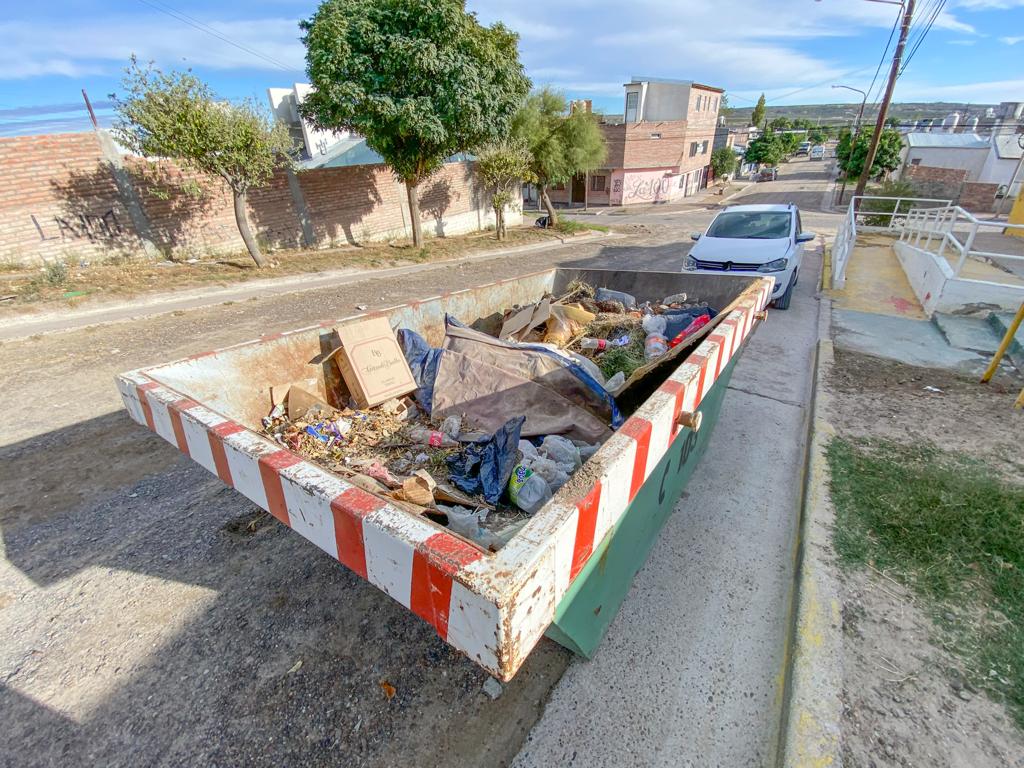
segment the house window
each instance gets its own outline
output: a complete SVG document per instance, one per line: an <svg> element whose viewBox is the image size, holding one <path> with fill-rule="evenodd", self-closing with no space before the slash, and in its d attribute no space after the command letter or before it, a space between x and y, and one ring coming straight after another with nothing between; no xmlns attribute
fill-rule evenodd
<svg viewBox="0 0 1024 768"><path fill-rule="evenodd" d="M701 154L705 154L708 152L709 142L708 140L704 140L702 144L701 150Z"/></svg>
<svg viewBox="0 0 1024 768"><path fill-rule="evenodd" d="M651 139L660 139L662 138L662 134L660 133L651 133L650 136Z"/></svg>
<svg viewBox="0 0 1024 768"><path fill-rule="evenodd" d="M699 94L697 99L696 106L696 111L701 111L703 96Z"/></svg>
<svg viewBox="0 0 1024 768"><path fill-rule="evenodd" d="M635 91L626 94L625 122L630 123L637 121L637 114L639 97L639 93Z"/></svg>
<svg viewBox="0 0 1024 768"><path fill-rule="evenodd" d="M921 159L919 158L914 158L916 159L912 159L910 163L912 166L916 166L921 164Z"/></svg>
<svg viewBox="0 0 1024 768"><path fill-rule="evenodd" d="M606 192L606 176L602 175L595 175L591 177L591 191L596 192Z"/></svg>
<svg viewBox="0 0 1024 768"><path fill-rule="evenodd" d="M689 156L692 157L696 156L698 152L699 142L691 142L690 147Z"/></svg>
<svg viewBox="0 0 1024 768"><path fill-rule="evenodd" d="M714 97L714 100L712 109L716 111L718 110L719 106L719 97Z"/></svg>
<svg viewBox="0 0 1024 768"><path fill-rule="evenodd" d="M679 189L683 189L685 185L685 181L686 177L685 175L681 175L679 176L678 187Z"/></svg>

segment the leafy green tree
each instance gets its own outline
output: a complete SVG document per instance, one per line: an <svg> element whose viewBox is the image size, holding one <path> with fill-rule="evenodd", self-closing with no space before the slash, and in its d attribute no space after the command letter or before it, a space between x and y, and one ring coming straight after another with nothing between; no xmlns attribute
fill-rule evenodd
<svg viewBox="0 0 1024 768"><path fill-rule="evenodd" d="M766 116L766 101L765 94L762 92L752 112L751 119L751 125L760 126L764 123Z"/></svg>
<svg viewBox="0 0 1024 768"><path fill-rule="evenodd" d="M772 166L778 165L787 154L780 134L772 133L766 133L749 143L745 155L746 162Z"/></svg>
<svg viewBox="0 0 1024 768"><path fill-rule="evenodd" d="M142 68L133 56L123 80L124 95L116 99L117 120L112 130L118 141L129 150L143 156L171 158L205 175L221 179L231 191L236 224L245 246L258 268L266 264L245 215L248 190L266 185L276 168L291 161L292 143L285 125L272 123L253 101L234 104L217 99L209 87L189 72L163 72L150 65Z"/></svg>
<svg viewBox="0 0 1024 768"><path fill-rule="evenodd" d="M725 176L733 172L736 167L736 155L734 151L731 147L722 147L713 151L710 160L713 172L716 178Z"/></svg>
<svg viewBox="0 0 1024 768"><path fill-rule="evenodd" d="M553 225L559 221L548 193L549 185L569 182L574 175L598 169L605 161L607 151L603 134L595 116L582 110L568 111L564 95L546 87L530 94L516 116L513 126L513 135L528 147L532 160L530 169L539 189L541 199Z"/></svg>
<svg viewBox="0 0 1024 768"><path fill-rule="evenodd" d="M871 140L871 131L862 131L854 142L849 133L843 133L836 150L837 164L848 178L858 178L862 172ZM891 129L885 129L882 134L871 170L871 177L878 179L900 166L900 155L902 148L902 140L898 131Z"/></svg>
<svg viewBox="0 0 1024 768"><path fill-rule="evenodd" d="M802 139L801 135L794 133L783 133L778 134L784 150L785 155L790 155L796 152Z"/></svg>
<svg viewBox="0 0 1024 768"><path fill-rule="evenodd" d="M534 177L531 168L532 157L526 145L521 141L511 139L485 146L477 154L476 172L491 194L491 203L496 219L496 238L501 241L506 238L505 209L519 200L517 192L524 181L532 181Z"/></svg>
<svg viewBox="0 0 1024 768"><path fill-rule="evenodd" d="M769 131L778 132L788 130L794 126L788 118L781 116L769 121L767 128Z"/></svg>
<svg viewBox="0 0 1024 768"><path fill-rule="evenodd" d="M417 188L455 154L472 150L504 137L529 87L517 50L517 36L501 23L488 27L481 25L474 14L466 12L463 0L324 0L312 18L301 23L306 47L307 72L314 90L300 107L302 114L322 130L348 129L360 133L406 186L415 246L423 244Z"/></svg>
<svg viewBox="0 0 1024 768"><path fill-rule="evenodd" d="M808 131L807 138L810 141L814 144L821 144L827 140L827 134L825 130L818 128L813 128Z"/></svg>

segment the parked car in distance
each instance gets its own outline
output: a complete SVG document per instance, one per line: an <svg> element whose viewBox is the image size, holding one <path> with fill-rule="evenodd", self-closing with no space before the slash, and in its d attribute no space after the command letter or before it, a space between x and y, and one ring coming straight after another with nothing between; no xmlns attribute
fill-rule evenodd
<svg viewBox="0 0 1024 768"><path fill-rule="evenodd" d="M754 180L758 182L776 181L777 177L778 169L773 167L771 168L761 168L756 174Z"/></svg>
<svg viewBox="0 0 1024 768"><path fill-rule="evenodd" d="M811 148L811 141L804 141L799 144L796 152L796 156L804 155L808 154Z"/></svg>
<svg viewBox="0 0 1024 768"><path fill-rule="evenodd" d="M799 274L804 244L817 237L814 233L802 231L799 210L794 203L784 204L742 205L728 206L716 216L704 234L694 232L691 237L696 243L684 260L683 271L703 273L758 273L772 275L776 281L772 296L776 309L788 309Z"/></svg>
<svg viewBox="0 0 1024 768"><path fill-rule="evenodd" d="M820 145L817 145L812 147L809 153L809 159L813 161L822 161L824 158L825 151L824 147Z"/></svg>

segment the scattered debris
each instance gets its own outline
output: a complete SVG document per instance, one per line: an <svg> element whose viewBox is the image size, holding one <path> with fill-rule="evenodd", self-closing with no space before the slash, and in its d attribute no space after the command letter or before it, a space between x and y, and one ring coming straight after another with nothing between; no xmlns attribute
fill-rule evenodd
<svg viewBox="0 0 1024 768"><path fill-rule="evenodd" d="M291 674L297 671L302 667L303 663L302 659L299 659L287 672L286 674Z"/></svg>
<svg viewBox="0 0 1024 768"><path fill-rule="evenodd" d="M661 301L642 301L627 293L574 280L560 297L548 296L527 306L511 308L489 326L494 336L446 317L444 341L436 348L410 329L393 330L385 316L364 318L335 329L331 346L313 361L306 379L270 388L270 408L262 421L263 431L277 443L412 514L424 517L485 549L497 551L516 535L625 420L614 399L672 349L708 323L715 313L703 303L686 303L687 295L679 292ZM395 692L386 681L380 683L389 699Z"/></svg>
<svg viewBox="0 0 1024 768"><path fill-rule="evenodd" d="M397 691L395 687L391 683L386 680L382 680L379 684L387 700L389 701L396 695Z"/></svg>
<svg viewBox="0 0 1024 768"><path fill-rule="evenodd" d="M940 393L940 394L944 393L942 389L932 386L928 385L923 388L925 392L926 391L934 393Z"/></svg>
<svg viewBox="0 0 1024 768"><path fill-rule="evenodd" d="M483 691L490 699L495 700L501 696L503 692L503 686L498 680L489 676L482 686Z"/></svg>

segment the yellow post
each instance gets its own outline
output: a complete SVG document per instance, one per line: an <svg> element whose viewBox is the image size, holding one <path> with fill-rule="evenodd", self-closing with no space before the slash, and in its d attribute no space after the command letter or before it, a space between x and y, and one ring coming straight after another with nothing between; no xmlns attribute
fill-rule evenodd
<svg viewBox="0 0 1024 768"><path fill-rule="evenodd" d="M981 383L987 383L995 373L1005 353L1013 339L1024 318L1024 301L1022 303L1002 340L998 349L981 379ZM1018 400L1016 405L1019 407L1024 403L1024 391Z"/></svg>
<svg viewBox="0 0 1024 768"><path fill-rule="evenodd" d="M1007 224L1024 224L1024 184L1017 196L1009 214ZM1008 227L1003 231L1005 235L1009 236L1024 237L1024 230L1018 229L1013 229Z"/></svg>

